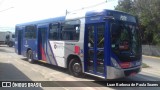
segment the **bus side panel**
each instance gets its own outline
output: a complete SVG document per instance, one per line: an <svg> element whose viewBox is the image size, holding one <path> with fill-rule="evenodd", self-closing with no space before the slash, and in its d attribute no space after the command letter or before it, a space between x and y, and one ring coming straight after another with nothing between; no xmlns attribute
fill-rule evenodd
<svg viewBox="0 0 160 90"><path fill-rule="evenodd" d="M18 55L19 54L18 51L18 30L16 28L15 33L15 51Z"/></svg>
<svg viewBox="0 0 160 90"><path fill-rule="evenodd" d="M22 55L26 57L27 52L29 49L32 50L33 54L33 59L36 59L37 61L37 53L36 49L37 51L36 47L37 49L36 39L24 39L23 46L23 52L22 53L24 54Z"/></svg>
<svg viewBox="0 0 160 90"><path fill-rule="evenodd" d="M20 55L22 55L22 54L23 48L22 50L23 42L23 28L22 30L20 29L16 29L16 33L15 42L15 52Z"/></svg>
<svg viewBox="0 0 160 90"><path fill-rule="evenodd" d="M49 40L47 40L47 55L50 61L49 60L50 64L52 64L58 66L56 57L55 56L55 51L54 53L52 47L54 46L51 45Z"/></svg>
<svg viewBox="0 0 160 90"><path fill-rule="evenodd" d="M64 54L65 46L64 41L51 41L49 42L53 55L52 53L53 57L53 60L52 60L55 66L56 63L56 65L61 67L65 67L65 61ZM49 56L51 56L50 54Z"/></svg>

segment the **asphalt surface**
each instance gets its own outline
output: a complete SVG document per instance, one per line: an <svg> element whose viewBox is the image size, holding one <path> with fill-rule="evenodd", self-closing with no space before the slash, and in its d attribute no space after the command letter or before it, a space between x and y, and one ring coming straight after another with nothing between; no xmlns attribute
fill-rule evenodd
<svg viewBox="0 0 160 90"><path fill-rule="evenodd" d="M66 69L61 68L47 64L46 64L39 62L34 63L36 64L31 64L27 62L26 58L23 57L16 54L15 55L14 49L6 46L0 46L0 81L92 81L103 80L92 76L87 75L83 78L77 78L70 75ZM0 90L52 90L97 90L136 90L152 90L150 89L156 90L160 90L160 87L106 87L106 83L102 82L94 83L96 82L90 82L86 84L87 83L79 82L72 83L76 85L76 84L81 85L86 87L62 87L60 86L62 85L57 82L52 83L59 87L48 87L28 88L0 88ZM143 62L150 66L149 68L144 68L143 67L142 72L135 76L120 79L114 80L117 81L160 81L160 59L158 58L147 57L143 57ZM87 87L87 84L91 86L98 86L96 87Z"/></svg>

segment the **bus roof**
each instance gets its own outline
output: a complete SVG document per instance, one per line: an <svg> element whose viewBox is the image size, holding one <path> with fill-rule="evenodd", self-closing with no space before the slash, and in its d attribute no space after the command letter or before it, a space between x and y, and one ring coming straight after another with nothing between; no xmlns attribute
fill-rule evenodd
<svg viewBox="0 0 160 90"><path fill-rule="evenodd" d="M132 18L133 23L134 21L134 16L124 12L115 10L102 9L100 10L95 10L83 12L83 14L79 12L80 13L75 13L75 12L67 14L67 16L63 16L52 18L45 19L36 21L30 22L19 24L15 25L18 26L20 26L34 24L39 24L52 22L61 21L65 21L67 19L68 20L69 19L73 19L85 17L100 16L101 15L105 16L109 15L110 12L115 18L115 19L119 19L119 16L117 15L126 15L128 17Z"/></svg>
<svg viewBox="0 0 160 90"><path fill-rule="evenodd" d="M98 15L105 15L109 12L123 14L133 16L133 15L127 13L122 11L114 10L104 9L99 10L87 11L85 16L87 17L91 16L95 16L97 12Z"/></svg>
<svg viewBox="0 0 160 90"><path fill-rule="evenodd" d="M61 17L51 18L41 20L37 20L37 21L30 22L19 24L15 25L17 26L20 26L33 24L37 24L46 23L58 21L64 21L65 20L65 16L59 16Z"/></svg>

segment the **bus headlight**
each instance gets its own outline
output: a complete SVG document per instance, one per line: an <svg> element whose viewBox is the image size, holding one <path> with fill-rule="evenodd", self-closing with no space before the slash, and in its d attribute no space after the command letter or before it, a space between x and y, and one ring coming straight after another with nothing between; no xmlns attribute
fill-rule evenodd
<svg viewBox="0 0 160 90"><path fill-rule="evenodd" d="M115 59L111 57L111 61L114 67L120 69L121 68Z"/></svg>

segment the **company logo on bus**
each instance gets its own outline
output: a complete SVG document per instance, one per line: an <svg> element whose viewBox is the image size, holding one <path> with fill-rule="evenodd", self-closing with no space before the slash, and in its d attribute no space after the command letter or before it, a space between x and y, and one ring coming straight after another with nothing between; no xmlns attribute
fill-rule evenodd
<svg viewBox="0 0 160 90"><path fill-rule="evenodd" d="M56 43L54 46L55 50L57 47Z"/></svg>
<svg viewBox="0 0 160 90"><path fill-rule="evenodd" d="M127 21L127 17L122 15L120 16L120 20L125 21Z"/></svg>

